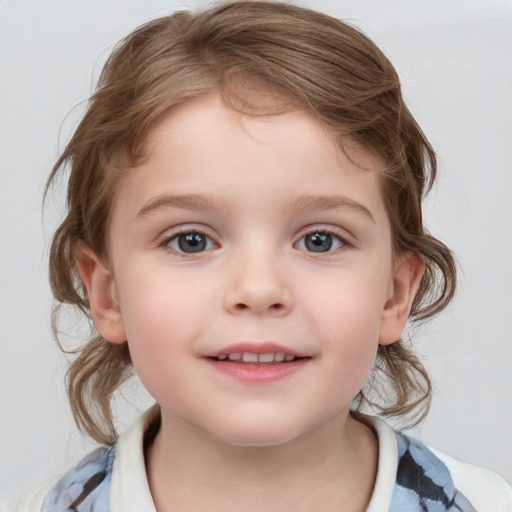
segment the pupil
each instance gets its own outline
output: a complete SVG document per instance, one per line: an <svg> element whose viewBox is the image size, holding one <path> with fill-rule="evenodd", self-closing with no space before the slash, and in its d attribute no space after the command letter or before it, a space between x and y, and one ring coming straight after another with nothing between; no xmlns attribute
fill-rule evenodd
<svg viewBox="0 0 512 512"><path fill-rule="evenodd" d="M204 250L206 246L206 237L198 233L190 233L188 234L180 236L178 242L179 247L183 252L192 253L199 252Z"/></svg>
<svg viewBox="0 0 512 512"><path fill-rule="evenodd" d="M307 236L306 235L305 244L308 250L314 252L325 252L331 249L332 245L332 236L328 234L322 233L315 233Z"/></svg>

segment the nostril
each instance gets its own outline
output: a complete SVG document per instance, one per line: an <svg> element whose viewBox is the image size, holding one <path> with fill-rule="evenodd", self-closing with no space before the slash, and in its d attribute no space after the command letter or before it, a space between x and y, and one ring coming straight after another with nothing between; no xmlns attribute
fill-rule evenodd
<svg viewBox="0 0 512 512"><path fill-rule="evenodd" d="M228 292L224 300L224 306L233 313L242 314L250 311L258 315L268 314L277 315L283 315L290 310L292 301L289 293L282 290L261 285L251 287L247 286L241 289L235 287Z"/></svg>
<svg viewBox="0 0 512 512"><path fill-rule="evenodd" d="M243 303L238 303L234 305L234 310L240 312L253 309L257 310L261 309L261 312L265 311L271 312L280 313L286 309L285 305L281 303L275 303L271 304L267 307L260 308Z"/></svg>

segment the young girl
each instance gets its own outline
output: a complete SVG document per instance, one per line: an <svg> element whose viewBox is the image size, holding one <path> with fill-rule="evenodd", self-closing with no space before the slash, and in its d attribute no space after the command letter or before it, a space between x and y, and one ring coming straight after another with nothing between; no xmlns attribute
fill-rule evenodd
<svg viewBox="0 0 512 512"><path fill-rule="evenodd" d="M127 37L108 60L86 114L55 167L49 183L69 164L68 214L54 236L50 258L51 282L56 300L76 306L93 320L96 334L84 345L68 372L68 389L75 418L81 429L103 445L64 474L38 487L19 510L28 511L164 512L171 511L511 511L512 491L498 475L458 462L392 429L382 420L358 412L363 405L372 406L385 415L420 420L427 412L431 390L430 379L401 336L407 322L430 318L449 304L455 290L455 265L450 251L422 227L421 199L436 177L436 160L433 150L403 102L397 74L387 59L369 39L347 24L310 10L268 2L239 2L196 14L180 13L148 23ZM113 426L111 396L134 371L157 403L119 438Z"/></svg>

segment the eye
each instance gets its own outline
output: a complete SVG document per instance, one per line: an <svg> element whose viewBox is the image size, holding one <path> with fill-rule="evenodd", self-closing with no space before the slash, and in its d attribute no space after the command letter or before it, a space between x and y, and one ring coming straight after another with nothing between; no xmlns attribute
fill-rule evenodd
<svg viewBox="0 0 512 512"><path fill-rule="evenodd" d="M301 238L297 244L297 248L311 252L322 253L332 251L346 245L343 239L338 235L324 231L316 231L307 234Z"/></svg>
<svg viewBox="0 0 512 512"><path fill-rule="evenodd" d="M189 254L197 253L214 248L215 245L211 238L204 234L199 232L187 232L174 235L163 242L165 246L170 248L177 252Z"/></svg>

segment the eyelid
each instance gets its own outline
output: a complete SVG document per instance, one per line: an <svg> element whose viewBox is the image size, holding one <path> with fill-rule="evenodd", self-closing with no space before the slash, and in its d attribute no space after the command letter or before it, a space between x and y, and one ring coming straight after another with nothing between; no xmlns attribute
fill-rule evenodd
<svg viewBox="0 0 512 512"><path fill-rule="evenodd" d="M198 226L193 224L191 225L181 225L167 230L160 238L158 242L158 246L161 247L181 256L191 256L203 253L219 247L218 241L216 243L215 237L211 234L209 229L203 226ZM191 234L196 233L206 237L213 243L214 247L195 253L187 253L174 249L169 246L169 243L181 235Z"/></svg>
<svg viewBox="0 0 512 512"><path fill-rule="evenodd" d="M348 231L340 227L327 224L311 224L302 228L301 228L296 236L297 240L303 237L308 234L317 233L323 233L330 234L337 237L341 239L346 243L349 244L352 237Z"/></svg>
<svg viewBox="0 0 512 512"><path fill-rule="evenodd" d="M296 242L294 243L294 247L297 247L298 243L306 236L312 234L318 233L322 233L330 235L336 238L342 242L342 247L338 248L339 249L346 247L353 247L354 244L350 241L350 236L347 231L341 228L330 225L325 225L319 224L317 225L313 225L307 226L301 229L296 238ZM325 253L319 252L315 254L322 255L326 255L330 253L336 252L337 249L333 249L335 250L324 252Z"/></svg>

